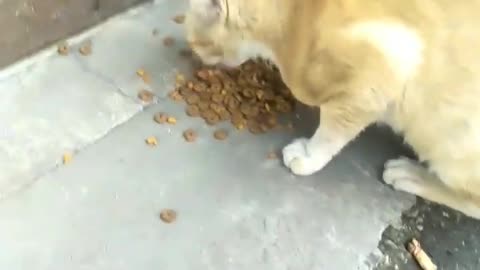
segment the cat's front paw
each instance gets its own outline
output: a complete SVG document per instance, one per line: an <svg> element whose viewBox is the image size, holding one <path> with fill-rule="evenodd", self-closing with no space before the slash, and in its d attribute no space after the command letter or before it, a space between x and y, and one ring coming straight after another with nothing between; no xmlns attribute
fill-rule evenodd
<svg viewBox="0 0 480 270"><path fill-rule="evenodd" d="M305 138L300 138L295 140L291 143L283 148L282 155L283 153L283 161L286 167L288 167L294 174L299 175L305 176L310 175L320 170L324 167L326 163L319 153L312 154L308 150L308 146L309 140Z"/></svg>

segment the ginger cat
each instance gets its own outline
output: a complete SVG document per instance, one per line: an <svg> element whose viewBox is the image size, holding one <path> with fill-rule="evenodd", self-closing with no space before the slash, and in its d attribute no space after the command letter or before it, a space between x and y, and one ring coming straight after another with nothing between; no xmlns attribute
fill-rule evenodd
<svg viewBox="0 0 480 270"><path fill-rule="evenodd" d="M310 139L298 138L283 149L283 162L295 175L310 175L320 170L350 141L369 125L378 122L386 123L402 135L417 153L420 161L428 163L428 170L417 162L403 157L386 162L382 179L396 189L411 193L458 210L474 218L480 218L480 18L480 0L453 1L449 0L253 0L190 0L190 7L186 20L188 40L196 54L207 64L239 65L248 59L259 56L270 60L277 65L285 82L299 101L320 108L320 125Z"/></svg>

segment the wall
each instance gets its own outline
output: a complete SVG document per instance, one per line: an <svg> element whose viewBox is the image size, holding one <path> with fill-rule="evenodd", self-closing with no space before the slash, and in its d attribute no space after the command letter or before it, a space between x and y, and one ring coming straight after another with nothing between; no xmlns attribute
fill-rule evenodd
<svg viewBox="0 0 480 270"><path fill-rule="evenodd" d="M98 23L112 15L133 6L150 0L0 0L0 69L16 61L33 53L46 46Z"/></svg>

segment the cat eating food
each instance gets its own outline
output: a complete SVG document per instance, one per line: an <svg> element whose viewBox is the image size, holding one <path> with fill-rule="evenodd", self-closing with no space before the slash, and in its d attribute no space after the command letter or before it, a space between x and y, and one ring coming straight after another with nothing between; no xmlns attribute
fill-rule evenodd
<svg viewBox="0 0 480 270"><path fill-rule="evenodd" d="M411 193L458 210L474 218L480 218L480 88L480 37L478 33L480 0L451 1L443 0L407 0L403 1L351 0L190 0L190 8L185 20L188 43L205 64L219 64L237 66L252 58L261 57L272 61L279 69L283 79L297 99L303 103L320 108L320 124L312 138L297 138L283 149L283 162L295 175L310 175L320 170L329 162L351 141L368 126L374 123L386 123L403 136L416 152L420 161L429 164L424 168L419 162L403 157L385 162L383 180L396 189Z"/></svg>

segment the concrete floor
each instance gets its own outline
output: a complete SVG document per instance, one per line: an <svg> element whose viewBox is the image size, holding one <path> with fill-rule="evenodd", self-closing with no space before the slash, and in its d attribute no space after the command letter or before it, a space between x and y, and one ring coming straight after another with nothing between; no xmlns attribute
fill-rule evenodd
<svg viewBox="0 0 480 270"><path fill-rule="evenodd" d="M308 136L317 122L310 112L300 107L295 116L296 134L280 132L257 136L232 130L228 140L221 142L212 139L213 129L198 119L187 118L182 104L173 103L166 96L173 86L173 76L177 71L188 72L191 64L177 54L185 45L181 26L172 22L171 17L184 12L186 1L161 0L133 10L71 40L72 52L69 56L60 56L51 48L0 73L0 232L0 269L18 270L23 269L51 270L62 269L190 269L273 269L398 269L402 259L387 259L403 253L401 236L389 240L389 232L404 232L404 238L415 234L403 229L407 223L402 214L416 202L413 196L394 191L377 180L383 161L406 151L388 130L377 128L369 129L321 172L311 177L294 177L278 161L265 158L270 150L278 150L296 136ZM159 125L152 121L153 114L160 111L177 116L178 124L173 126ZM146 106L135 97L142 87L154 91L158 97L154 105ZM178 213L177 222L170 224L161 223L158 213L164 208L174 208ZM134 73L140 66L152 74L152 85L144 85ZM92 40L93 52L89 57L78 54L75 49L85 40ZM188 128L198 129L199 139L194 143L185 143L181 133ZM74 152L73 162L60 166L62 153ZM176 38L175 46L166 49L161 39L168 35ZM160 141L157 147L146 147L144 139L153 135ZM399 250L384 246L386 240L396 244ZM477 229L479 224L472 221L471 231ZM160 34L151 35L154 28Z"/></svg>

